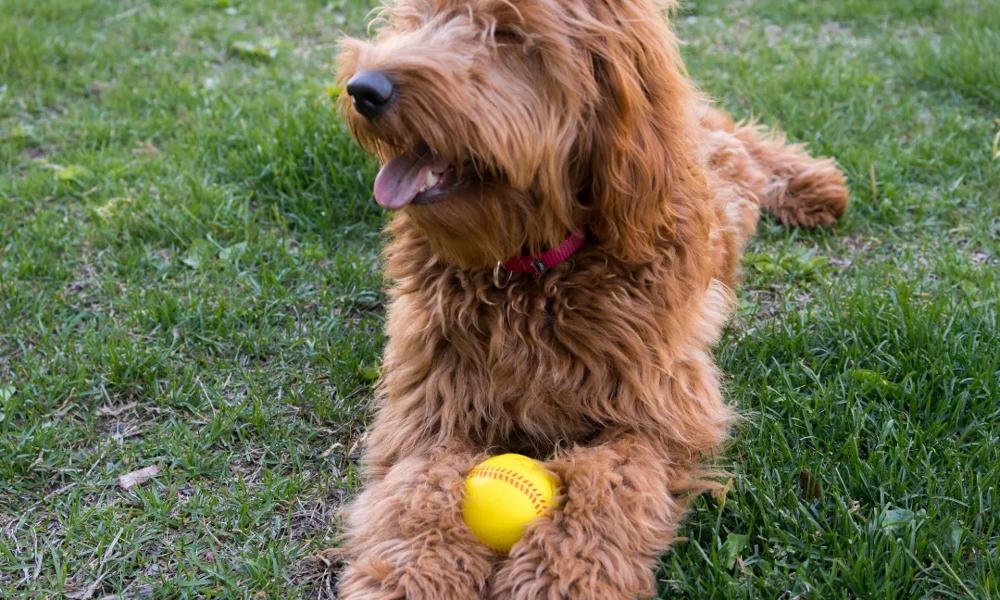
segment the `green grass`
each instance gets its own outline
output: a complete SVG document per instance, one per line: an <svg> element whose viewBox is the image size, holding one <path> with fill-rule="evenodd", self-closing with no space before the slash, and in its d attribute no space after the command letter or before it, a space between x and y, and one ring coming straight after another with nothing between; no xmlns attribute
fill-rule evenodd
<svg viewBox="0 0 1000 600"><path fill-rule="evenodd" d="M368 197L374 165L353 147L327 98L338 28L362 29L364 2L181 1L168 3L31 0L0 0L0 598L86 597L315 597L329 581L305 558L337 541L336 507L354 487L356 453L382 345L383 301L377 255L383 218ZM1000 426L1000 267L1000 160L991 156L1000 113L1000 4L997 0L691 1L677 20L692 75L731 112L779 125L814 151L837 156L849 176L855 204L834 231L803 234L765 221L749 251L740 311L718 349L729 397L746 415L726 461L736 476L728 496L699 499L681 534L689 538L663 559L660 579L664 598L901 598L1000 597ZM153 464L161 475L129 492L117 488L117 476Z"/></svg>

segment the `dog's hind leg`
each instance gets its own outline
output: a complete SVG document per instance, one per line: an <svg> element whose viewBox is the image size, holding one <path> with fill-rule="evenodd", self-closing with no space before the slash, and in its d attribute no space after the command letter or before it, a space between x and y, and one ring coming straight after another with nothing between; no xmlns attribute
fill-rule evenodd
<svg viewBox="0 0 1000 600"><path fill-rule="evenodd" d="M726 131L740 142L763 177L756 180L751 187L762 206L776 216L779 221L786 225L809 228L832 225L847 209L849 196L844 175L832 159L812 157L801 145L787 143L783 135L753 123L735 125L723 111L709 108L702 113L701 122L708 131Z"/></svg>

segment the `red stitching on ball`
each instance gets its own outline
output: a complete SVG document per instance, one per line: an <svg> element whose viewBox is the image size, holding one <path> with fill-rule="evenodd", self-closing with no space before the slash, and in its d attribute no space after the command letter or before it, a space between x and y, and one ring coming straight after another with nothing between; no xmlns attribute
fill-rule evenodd
<svg viewBox="0 0 1000 600"><path fill-rule="evenodd" d="M503 481L513 486L520 491L528 496L538 516L544 513L549 506L535 485L521 474L501 467L490 466L488 467L475 467L470 473L470 477L483 477Z"/></svg>

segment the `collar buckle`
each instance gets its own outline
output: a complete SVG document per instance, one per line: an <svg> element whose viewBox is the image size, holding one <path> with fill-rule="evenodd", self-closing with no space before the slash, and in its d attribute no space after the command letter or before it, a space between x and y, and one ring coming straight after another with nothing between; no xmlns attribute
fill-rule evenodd
<svg viewBox="0 0 1000 600"><path fill-rule="evenodd" d="M493 270L493 283L496 288L501 289L508 287L514 273L532 274L536 280L552 268L568 260L573 254L583 246L586 241L585 229L580 227L569 234L560 245L536 255L528 255L516 256L504 261L498 261Z"/></svg>
<svg viewBox="0 0 1000 600"><path fill-rule="evenodd" d="M493 284L498 289L503 289L507 287L512 279L513 272L509 270L503 265L502 261L498 261L493 270Z"/></svg>

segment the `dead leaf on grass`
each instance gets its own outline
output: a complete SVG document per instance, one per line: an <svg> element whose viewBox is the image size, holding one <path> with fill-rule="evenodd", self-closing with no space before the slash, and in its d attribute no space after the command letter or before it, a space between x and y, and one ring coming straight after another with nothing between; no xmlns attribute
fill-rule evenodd
<svg viewBox="0 0 1000 600"><path fill-rule="evenodd" d="M120 406L113 406L107 405L103 406L97 410L97 416L106 416L115 417L119 416L125 412L128 411L137 406L137 402L130 402Z"/></svg>
<svg viewBox="0 0 1000 600"><path fill-rule="evenodd" d="M160 472L160 468L155 465L134 471L121 476L118 479L119 486L126 491L137 485L140 485L157 476Z"/></svg>
<svg viewBox="0 0 1000 600"><path fill-rule="evenodd" d="M153 144L147 141L144 141L137 144L132 151L133 155L142 156L155 156L161 151Z"/></svg>
<svg viewBox="0 0 1000 600"><path fill-rule="evenodd" d="M79 591L69 592L65 594L65 597L70 600L88 600L92 598L97 588L100 584L102 580L96 580L85 588Z"/></svg>

